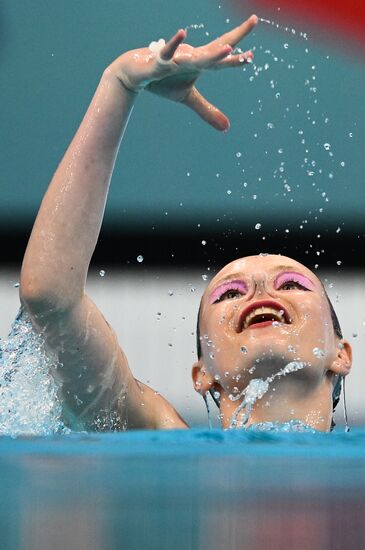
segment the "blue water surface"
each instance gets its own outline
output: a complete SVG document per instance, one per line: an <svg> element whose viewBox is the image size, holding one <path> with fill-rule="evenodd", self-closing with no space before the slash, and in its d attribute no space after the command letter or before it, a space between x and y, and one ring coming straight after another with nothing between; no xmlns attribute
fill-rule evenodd
<svg viewBox="0 0 365 550"><path fill-rule="evenodd" d="M339 432L324 434L207 430L167 431L142 431L95 434L88 433L16 439L5 436L0 439L1 490L0 505L0 526L3 544L1 548L25 548L29 549L68 548L188 549L193 548L262 548L271 541L270 548L361 548L365 540L365 429L356 428L349 433ZM301 541L300 546L292 545L299 536Z"/></svg>

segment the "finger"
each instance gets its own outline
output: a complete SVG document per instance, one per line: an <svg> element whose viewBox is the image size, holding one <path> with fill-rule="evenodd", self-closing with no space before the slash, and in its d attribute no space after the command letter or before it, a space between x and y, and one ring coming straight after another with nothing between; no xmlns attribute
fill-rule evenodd
<svg viewBox="0 0 365 550"><path fill-rule="evenodd" d="M160 58L165 61L171 60L177 49L179 45L183 42L186 37L187 32L183 29L180 29L163 47L160 51Z"/></svg>
<svg viewBox="0 0 365 550"><path fill-rule="evenodd" d="M242 53L228 56L224 59L218 62L211 68L214 69L234 68L235 67L244 65L252 62L254 56L252 51Z"/></svg>
<svg viewBox="0 0 365 550"><path fill-rule="evenodd" d="M196 49L200 52L195 60L194 59L194 64L199 68L206 68L213 64L214 64L227 57L232 51L232 47L227 44L223 45L217 45L213 48L201 47Z"/></svg>
<svg viewBox="0 0 365 550"><path fill-rule="evenodd" d="M251 17L242 23L242 24L221 36L212 42L213 43L225 44L229 44L233 47L237 45L246 35L248 35L258 22L258 18L256 15L252 15Z"/></svg>
<svg viewBox="0 0 365 550"><path fill-rule="evenodd" d="M229 120L221 111L205 99L198 91L194 86L189 94L183 101L183 103L194 111L205 121L212 126L218 130L223 131L228 130L230 125Z"/></svg>

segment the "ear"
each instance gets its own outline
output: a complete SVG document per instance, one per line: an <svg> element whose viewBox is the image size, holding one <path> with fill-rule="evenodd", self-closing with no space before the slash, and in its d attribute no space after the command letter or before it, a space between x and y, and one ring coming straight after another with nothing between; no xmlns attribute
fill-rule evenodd
<svg viewBox="0 0 365 550"><path fill-rule="evenodd" d="M192 378L195 390L202 395L203 395L213 387L215 381L212 375L207 371L205 366L202 360L200 360L193 364L192 369Z"/></svg>
<svg viewBox="0 0 365 550"><path fill-rule="evenodd" d="M345 340L340 340L337 345L337 352L336 357L331 366L329 370L330 370L335 374L346 376L350 372L352 364L352 350L351 346L349 342Z"/></svg>

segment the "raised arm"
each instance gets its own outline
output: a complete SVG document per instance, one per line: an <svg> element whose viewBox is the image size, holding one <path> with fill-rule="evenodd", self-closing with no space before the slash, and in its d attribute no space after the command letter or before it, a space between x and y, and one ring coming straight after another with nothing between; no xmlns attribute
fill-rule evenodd
<svg viewBox="0 0 365 550"><path fill-rule="evenodd" d="M39 210L26 251L22 268L20 286L21 302L28 312L36 329L44 334L48 346L57 352L62 366L57 370L63 382L63 393L66 415L74 426L91 427L97 414L113 418L114 427L135 427L154 428L186 426L174 409L160 396L134 379L113 331L85 292L85 283L89 264L98 238L109 186L120 143L139 91L145 88L152 92L187 105L214 127L223 130L229 126L228 119L200 95L194 84L202 70L240 65L250 57L251 53L231 55L232 48L258 21L253 15L249 20L229 33L205 46L196 49L182 43L186 33L182 29L160 49L146 48L130 51L117 58L104 72L91 103L79 128L54 175Z"/></svg>

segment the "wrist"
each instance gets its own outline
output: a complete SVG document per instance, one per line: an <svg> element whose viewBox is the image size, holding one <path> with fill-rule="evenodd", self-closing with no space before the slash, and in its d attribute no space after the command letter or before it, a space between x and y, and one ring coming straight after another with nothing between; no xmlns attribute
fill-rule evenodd
<svg viewBox="0 0 365 550"><path fill-rule="evenodd" d="M139 89L132 86L129 81L128 77L119 69L118 71L114 70L113 64L104 69L103 78L109 80L111 79L117 81L124 93L125 93L132 98L136 99L139 94L139 91L144 88L142 87Z"/></svg>

